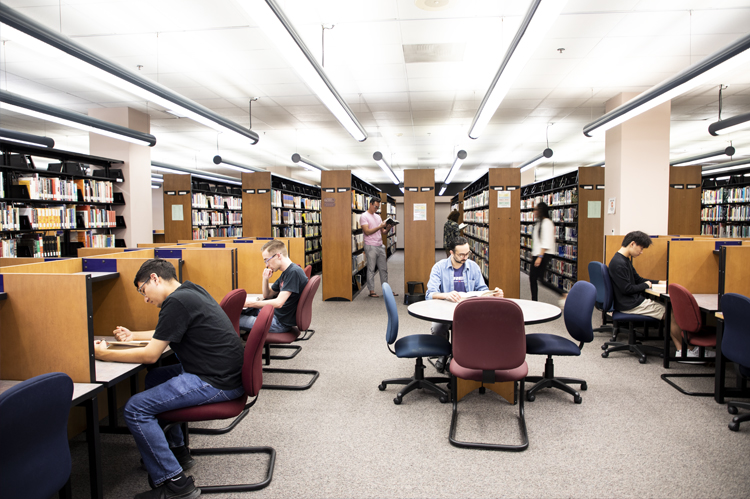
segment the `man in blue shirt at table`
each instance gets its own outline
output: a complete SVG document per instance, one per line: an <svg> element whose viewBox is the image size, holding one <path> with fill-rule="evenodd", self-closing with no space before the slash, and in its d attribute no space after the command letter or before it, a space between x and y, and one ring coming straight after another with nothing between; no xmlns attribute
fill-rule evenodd
<svg viewBox="0 0 750 499"><path fill-rule="evenodd" d="M426 299L441 299L457 303L464 299L460 293L489 290L485 282L479 267L474 261L468 259L470 252L469 242L463 237L458 237L449 242L450 257L439 261L432 268L426 292ZM450 324L433 323L431 330L433 334L449 339ZM441 372L445 367L446 359L436 361L435 366ZM496 287L492 296L503 297L503 291Z"/></svg>

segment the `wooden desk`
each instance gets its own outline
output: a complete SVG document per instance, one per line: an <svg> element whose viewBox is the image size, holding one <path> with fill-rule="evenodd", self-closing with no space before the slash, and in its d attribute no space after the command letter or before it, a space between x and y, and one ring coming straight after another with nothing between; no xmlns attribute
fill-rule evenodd
<svg viewBox="0 0 750 499"><path fill-rule="evenodd" d="M409 305L408 310L409 314L422 320L444 323L452 323L455 309L458 304L444 300L425 300ZM550 304L528 300L508 298L519 305L523 313L525 325L537 324L551 321L560 317L562 312L560 308ZM511 403L515 404L515 382L510 382L489 384L485 387L493 391ZM478 388L484 386L482 382L457 378L457 400L461 400L464 396Z"/></svg>
<svg viewBox="0 0 750 499"><path fill-rule="evenodd" d="M96 383L75 383L71 403L71 407L82 405L86 412L87 427L86 436L88 451L91 496L95 499L103 499L102 469L100 449L99 422L97 396L104 389L103 385ZM22 382L17 380L0 380L0 393L4 392L10 388Z"/></svg>

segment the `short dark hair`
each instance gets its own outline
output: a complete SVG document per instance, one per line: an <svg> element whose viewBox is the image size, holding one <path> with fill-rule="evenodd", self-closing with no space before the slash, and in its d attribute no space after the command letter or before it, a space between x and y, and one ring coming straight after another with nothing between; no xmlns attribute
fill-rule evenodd
<svg viewBox="0 0 750 499"><path fill-rule="evenodd" d="M170 281L177 280L175 268L170 262L162 259L149 259L142 264L134 279L134 285L138 288L139 284L148 281L151 275L155 273L156 275L165 280Z"/></svg>
<svg viewBox="0 0 750 499"><path fill-rule="evenodd" d="M550 218L549 215L549 209L548 205L544 202L538 202L534 208L539 211L538 212L538 220L541 220L545 218Z"/></svg>
<svg viewBox="0 0 750 499"><path fill-rule="evenodd" d="M374 196L370 199L368 207L370 205L371 205L376 202L379 203L381 203L381 198L379 197Z"/></svg>
<svg viewBox="0 0 750 499"><path fill-rule="evenodd" d="M450 220L454 222L458 222L460 215L459 211L458 210L454 210L448 215L447 219Z"/></svg>
<svg viewBox="0 0 750 499"><path fill-rule="evenodd" d="M456 246L458 246L468 244L468 240L465 238L460 236L450 241L448 247L450 251L454 251Z"/></svg>
<svg viewBox="0 0 750 499"><path fill-rule="evenodd" d="M622 243L622 247L626 247L630 245L631 242L635 242L636 245L644 248L648 248L652 243L650 236L641 231L630 231L624 238Z"/></svg>

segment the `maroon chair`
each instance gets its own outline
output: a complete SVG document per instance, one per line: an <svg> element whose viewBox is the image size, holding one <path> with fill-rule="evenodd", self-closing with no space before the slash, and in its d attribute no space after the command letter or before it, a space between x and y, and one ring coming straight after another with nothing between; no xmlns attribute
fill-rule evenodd
<svg viewBox="0 0 750 499"><path fill-rule="evenodd" d="M264 346L264 353L265 365L270 365L270 360L280 358L270 355L270 347L285 347L297 349L291 356L281 358L286 359L294 357L302 347L289 345L298 340L304 331L308 331L312 317L312 304L321 280L321 276L317 275L311 278L301 293L296 312L297 327L283 333L269 333ZM303 374L313 376L306 385L288 385L264 384L263 388L267 389L290 390L305 390L310 388L315 382L319 376L319 372L311 370L264 368L264 372L269 373L296 374Z"/></svg>
<svg viewBox="0 0 750 499"><path fill-rule="evenodd" d="M238 289L228 292L221 301L220 305L232 323L233 326L238 335L240 334L239 323L240 316L243 309L247 294L244 289ZM215 429L213 428L193 428L189 430L191 434L209 434L214 435L227 433L239 424L249 412L249 408L245 408L227 427Z"/></svg>
<svg viewBox="0 0 750 499"><path fill-rule="evenodd" d="M716 334L715 329L706 328L703 322L700 309L692 293L679 284L669 284L668 292L675 321L682 331L682 358L687 360L687 351L689 347L699 347L700 357L689 357L690 361L704 362L716 360L704 356L706 347L716 347ZM715 377L711 374L662 374L661 378L666 382L682 393L691 396L713 396L715 392L687 392L668 378L688 378Z"/></svg>
<svg viewBox="0 0 750 499"><path fill-rule="evenodd" d="M206 421L237 417L243 410L247 410L257 402L259 392L262 386L262 346L265 340L273 318L274 310L271 305L267 305L260 311L257 319L248 336L244 352L244 359L242 371L242 379L245 395L230 401L183 408L165 412L158 415L158 419L168 421L165 432L177 423L187 426L188 422ZM259 483L249 484L200 486L201 493L217 493L259 490L269 485L272 479L275 462L275 450L270 447L255 447L191 448L190 452L193 456L235 454L254 454L261 453L269 455L269 463L265 479ZM184 431L185 446L189 444L189 432ZM248 403L248 397L254 397L252 401Z"/></svg>
<svg viewBox="0 0 750 499"><path fill-rule="evenodd" d="M307 265L304 269L304 272L309 281L310 277L311 279L312 273L312 267L311 265Z"/></svg>
<svg viewBox="0 0 750 499"><path fill-rule="evenodd" d="M524 379L529 371L526 362L526 341L523 314L519 306L511 300L487 297L485 298L473 298L460 302L456 307L453 318L453 333L452 337L453 359L450 364L452 397L453 403L449 440L452 445L459 447L493 450L520 451L527 449L529 444L524 413ZM458 407L457 398L457 378L478 381L484 384L499 382L520 382L520 391L516 390L519 409L519 424L522 440L521 445L495 444L459 441L455 438L457 426Z"/></svg>

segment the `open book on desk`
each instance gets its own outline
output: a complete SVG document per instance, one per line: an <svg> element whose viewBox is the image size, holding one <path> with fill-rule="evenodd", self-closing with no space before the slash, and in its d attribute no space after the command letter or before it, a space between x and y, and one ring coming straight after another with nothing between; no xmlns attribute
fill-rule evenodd
<svg viewBox="0 0 750 499"><path fill-rule="evenodd" d="M459 294L463 299L475 297L490 297L494 296L495 290L489 290L485 291L462 292L459 292Z"/></svg>
<svg viewBox="0 0 750 499"><path fill-rule="evenodd" d="M108 346L115 345L113 346L130 347L143 347L147 346L150 342L149 340L137 340L133 341L107 341Z"/></svg>

